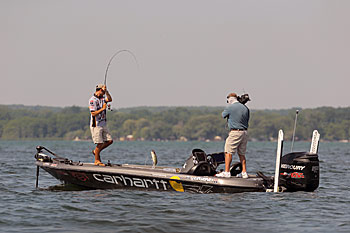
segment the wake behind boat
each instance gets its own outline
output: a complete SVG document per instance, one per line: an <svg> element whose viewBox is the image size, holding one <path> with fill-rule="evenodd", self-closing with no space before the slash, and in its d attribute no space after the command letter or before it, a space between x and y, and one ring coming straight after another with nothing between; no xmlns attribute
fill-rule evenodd
<svg viewBox="0 0 350 233"><path fill-rule="evenodd" d="M286 154L282 158L283 138L283 133L281 130L278 142L275 176L265 176L261 171L254 175L250 175L247 179L235 177L241 172L241 163L235 163L231 168L231 178L224 178L216 177L218 166L224 162L224 153L206 154L202 149L194 149L189 157L181 168L156 166L157 160L153 150L152 153L153 165L108 164L104 167L100 166L96 166L92 163L75 162L66 158L58 156L45 147L39 146L35 155L37 168L37 185L38 187L39 168L41 168L66 184L74 184L85 188L100 189L136 189L166 191L188 192L203 193L226 193L280 191L314 191L319 186L319 163L317 151L318 150L319 134L315 129L313 136L310 152L294 152Z"/></svg>

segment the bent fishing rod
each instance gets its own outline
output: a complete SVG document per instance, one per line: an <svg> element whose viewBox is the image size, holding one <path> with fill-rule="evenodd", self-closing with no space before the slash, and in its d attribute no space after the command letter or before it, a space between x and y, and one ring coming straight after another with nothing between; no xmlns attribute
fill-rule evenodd
<svg viewBox="0 0 350 233"><path fill-rule="evenodd" d="M136 63L138 69L139 71L139 64L136 57L130 50L124 49L122 50L120 50L115 53L110 59L106 69L104 81L104 85L106 85L107 81L107 76L109 68L114 58L118 56L119 54L123 53L127 53L131 55Z"/></svg>

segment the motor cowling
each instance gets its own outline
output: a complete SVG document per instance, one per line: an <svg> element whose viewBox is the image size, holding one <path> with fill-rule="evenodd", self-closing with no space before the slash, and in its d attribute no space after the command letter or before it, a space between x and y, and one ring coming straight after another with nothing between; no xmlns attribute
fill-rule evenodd
<svg viewBox="0 0 350 233"><path fill-rule="evenodd" d="M318 155L305 152L293 152L283 156L281 159L280 180L280 185L284 187L289 191L313 191L318 188L319 184L319 175L320 175Z"/></svg>

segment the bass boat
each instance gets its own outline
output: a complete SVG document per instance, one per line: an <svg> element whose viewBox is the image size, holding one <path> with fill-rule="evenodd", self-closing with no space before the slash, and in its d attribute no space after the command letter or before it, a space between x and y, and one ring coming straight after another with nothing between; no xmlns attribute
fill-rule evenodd
<svg viewBox="0 0 350 233"><path fill-rule="evenodd" d="M57 155L48 149L42 146L37 146L35 155L37 168L37 176L36 185L38 188L39 168L41 168L59 180L66 184L71 184L90 189L134 189L164 191L189 192L200 193L228 193L251 192L265 192L270 191L279 192L284 191L288 192L299 191L313 191L317 189L319 185L319 162L317 153L319 138L318 131L314 131L310 152L292 152L282 156L283 140L283 133L280 129L277 149L276 170L274 176L266 176L260 171L255 175L251 175L247 178L239 178L235 176L241 172L241 163L236 163L231 166L231 178L216 177L218 165L225 163L224 152L219 153L207 154L202 149L194 149L181 168L171 167L157 166L157 157L154 151L151 152L153 161L153 165L108 164L105 167L97 166L92 163L75 162Z"/></svg>

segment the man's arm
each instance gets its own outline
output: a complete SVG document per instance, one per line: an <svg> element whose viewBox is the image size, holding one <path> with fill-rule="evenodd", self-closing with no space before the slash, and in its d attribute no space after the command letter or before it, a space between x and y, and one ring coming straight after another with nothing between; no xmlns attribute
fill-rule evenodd
<svg viewBox="0 0 350 233"><path fill-rule="evenodd" d="M93 117L96 116L102 112L107 108L107 104L105 103L104 103L102 108L96 111L91 111L91 114Z"/></svg>
<svg viewBox="0 0 350 233"><path fill-rule="evenodd" d="M107 89L105 93L106 94L106 98L105 101L108 102L112 102L112 98L109 92L108 91Z"/></svg>
<svg viewBox="0 0 350 233"><path fill-rule="evenodd" d="M105 101L108 102L112 102L112 98L105 85L101 88L105 91L106 96Z"/></svg>
<svg viewBox="0 0 350 233"><path fill-rule="evenodd" d="M225 118L229 116L229 112L227 108L226 107L222 113L222 117Z"/></svg>

